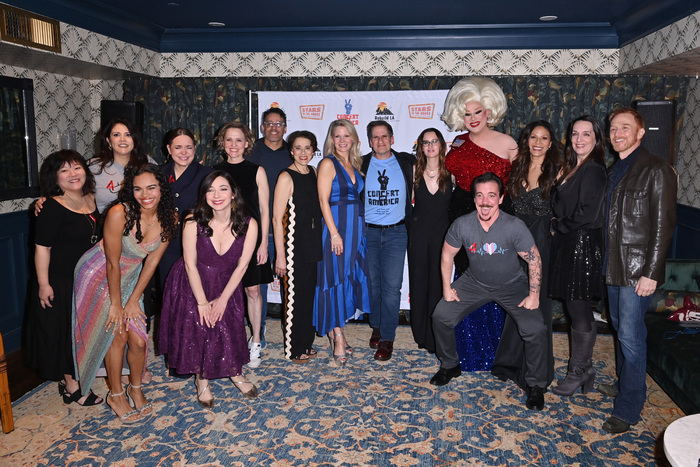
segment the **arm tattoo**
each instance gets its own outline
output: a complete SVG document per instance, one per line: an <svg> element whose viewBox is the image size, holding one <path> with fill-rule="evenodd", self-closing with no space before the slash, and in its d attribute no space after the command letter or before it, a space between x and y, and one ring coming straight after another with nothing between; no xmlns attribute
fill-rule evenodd
<svg viewBox="0 0 700 467"><path fill-rule="evenodd" d="M539 296L542 279L542 267L541 258L537 248L534 244L529 251L517 253L528 263L529 277L529 286L530 294Z"/></svg>

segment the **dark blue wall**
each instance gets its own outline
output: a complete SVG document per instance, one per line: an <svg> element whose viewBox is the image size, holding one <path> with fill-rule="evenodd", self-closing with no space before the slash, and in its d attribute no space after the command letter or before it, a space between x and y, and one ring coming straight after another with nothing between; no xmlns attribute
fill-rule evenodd
<svg viewBox="0 0 700 467"><path fill-rule="evenodd" d="M2 333L6 354L20 348L24 313L27 300L30 275L30 260L29 254L30 236L30 217L28 210L0 215L0 332Z"/></svg>
<svg viewBox="0 0 700 467"><path fill-rule="evenodd" d="M677 222L672 245L669 254L669 258L680 259L700 259L700 209L684 205L677 204Z"/></svg>

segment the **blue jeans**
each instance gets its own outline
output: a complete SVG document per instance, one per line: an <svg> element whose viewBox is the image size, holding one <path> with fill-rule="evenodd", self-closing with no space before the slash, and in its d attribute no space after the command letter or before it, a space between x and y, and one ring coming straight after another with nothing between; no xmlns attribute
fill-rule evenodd
<svg viewBox="0 0 700 467"><path fill-rule="evenodd" d="M653 296L641 297L634 292L634 287L607 286L607 287L612 325L617 334L616 349L617 366L616 371L618 378L618 393L614 403L613 416L631 424L638 423L641 419L640 415L646 399L646 369L647 349L646 342L647 332L644 317Z"/></svg>
<svg viewBox="0 0 700 467"><path fill-rule="evenodd" d="M399 319L400 293L403 280L403 271L408 240L405 224L384 229L367 227L366 232L368 265L371 284L371 312L368 317L371 328L380 330L381 341L394 341Z"/></svg>

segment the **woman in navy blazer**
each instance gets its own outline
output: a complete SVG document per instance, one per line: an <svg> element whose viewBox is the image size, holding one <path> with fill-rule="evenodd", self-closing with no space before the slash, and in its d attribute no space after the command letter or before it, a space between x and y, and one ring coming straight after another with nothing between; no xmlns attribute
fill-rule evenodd
<svg viewBox="0 0 700 467"><path fill-rule="evenodd" d="M195 161L195 145L194 136L191 131L185 128L176 128L167 132L164 139L170 160L162 168L168 179L179 219L178 234L176 238L172 239L159 265L161 290L169 272L175 261L182 256L182 243L180 235L182 222L186 210L194 208L197 200L199 187L202 180L214 170Z"/></svg>

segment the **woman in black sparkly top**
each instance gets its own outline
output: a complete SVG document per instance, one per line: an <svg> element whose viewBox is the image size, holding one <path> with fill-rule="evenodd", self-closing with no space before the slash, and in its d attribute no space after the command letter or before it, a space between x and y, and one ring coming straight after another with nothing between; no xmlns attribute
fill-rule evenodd
<svg viewBox="0 0 700 467"><path fill-rule="evenodd" d="M552 343L552 301L548 297L547 281L551 238L549 228L552 212L550 197L563 163L562 154L562 146L549 122L545 121L536 121L528 124L523 130L518 141L518 157L513 161L508 184L508 191L512 198L515 215L524 221L530 230L534 238L542 259L542 283L540 291L540 309L548 329L548 383L552 382L554 373ZM517 327L510 317L506 316L502 338L492 370L493 374L504 379L510 378L522 387L526 386L524 375L521 369L525 368L523 343L518 334Z"/></svg>

